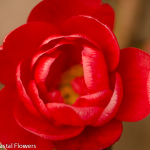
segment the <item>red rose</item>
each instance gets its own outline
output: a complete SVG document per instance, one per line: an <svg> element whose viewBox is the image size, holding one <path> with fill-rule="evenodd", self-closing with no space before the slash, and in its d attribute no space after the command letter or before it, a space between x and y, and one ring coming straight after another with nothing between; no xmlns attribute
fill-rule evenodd
<svg viewBox="0 0 150 150"><path fill-rule="evenodd" d="M0 92L1 103L0 108L1 111L0 116L2 121L0 125L0 140L3 144L10 143L30 144L33 150L35 145L38 150L49 150L55 148L59 149L84 150L100 150L108 147L118 140L122 132L122 121L137 121L146 117L149 113L149 84L150 56L141 50L134 48L127 48L120 51L116 38L112 32L114 15L112 10L109 5L100 5L98 0L91 1L91 0L84 1L80 0L67 0L63 1L55 0L45 0L38 4L32 11L27 22L32 22L24 25L11 32L5 39L0 52L0 70L1 68L0 81L6 85ZM72 85L74 91L80 95L76 100L74 104L70 105L66 104L60 90L61 75L73 66L79 64L83 67L83 76L74 78Z"/></svg>

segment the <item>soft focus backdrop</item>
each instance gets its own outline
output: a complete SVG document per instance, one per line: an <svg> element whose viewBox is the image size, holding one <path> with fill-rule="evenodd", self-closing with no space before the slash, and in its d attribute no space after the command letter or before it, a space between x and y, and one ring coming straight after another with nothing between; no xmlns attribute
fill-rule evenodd
<svg viewBox="0 0 150 150"><path fill-rule="evenodd" d="M150 54L150 0L103 0L104 3L108 3L115 9L116 17L115 30L114 30L121 48L132 46L133 47L137 47L142 49ZM37 3L41 1L42 0L0 0L0 45L1 45L4 38L9 32L21 25L25 23L28 15L31 10ZM150 117L147 117L147 118L141 121L133 123L124 123L124 128L123 133L120 140L113 146L113 150L150 150Z"/></svg>

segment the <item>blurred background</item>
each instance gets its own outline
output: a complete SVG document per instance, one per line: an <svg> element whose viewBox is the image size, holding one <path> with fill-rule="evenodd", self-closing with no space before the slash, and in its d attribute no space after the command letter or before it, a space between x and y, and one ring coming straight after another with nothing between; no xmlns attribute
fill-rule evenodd
<svg viewBox="0 0 150 150"><path fill-rule="evenodd" d="M120 47L121 48L130 47L136 47L142 49L150 54L150 0L103 0L104 3L109 3L115 10L116 16L115 29L114 31L119 43ZM21 25L25 23L28 15L31 10L37 3L41 1L42 0L0 0L0 45L1 45L4 38L9 32ZM113 145L113 149L111 150L150 150L150 117L147 117L147 118L141 121L133 123L124 123L124 128L123 133L120 140L116 143Z"/></svg>

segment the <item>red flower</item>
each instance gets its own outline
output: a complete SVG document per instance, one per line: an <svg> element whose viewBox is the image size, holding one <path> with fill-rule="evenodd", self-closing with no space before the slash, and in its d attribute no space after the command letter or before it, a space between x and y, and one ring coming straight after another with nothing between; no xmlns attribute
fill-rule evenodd
<svg viewBox="0 0 150 150"><path fill-rule="evenodd" d="M127 48L120 51L117 41L111 30L113 26L114 15L113 11L109 5L100 5L99 0L89 0L85 1L81 0L65 0L65 2L60 0L45 0L38 4L32 11L27 22L32 22L24 25L11 32L5 39L0 52L0 81L6 85L0 92L0 99L1 103L0 108L0 115L1 119L0 130L0 141L4 144L9 143L32 144L36 144L36 148L39 150L43 149L48 150L55 148L59 149L98 150L108 147L118 140L122 132L122 121L137 121L146 117L149 113L149 82L150 56L141 50L134 48ZM72 82L72 86L76 92L80 95L72 106L64 103L64 99L59 91L61 74L76 64L82 64L84 75L80 77L76 77Z"/></svg>

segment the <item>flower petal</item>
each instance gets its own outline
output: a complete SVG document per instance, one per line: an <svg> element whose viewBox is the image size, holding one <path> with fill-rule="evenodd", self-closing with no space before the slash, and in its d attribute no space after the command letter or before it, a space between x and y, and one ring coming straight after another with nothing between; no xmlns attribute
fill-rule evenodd
<svg viewBox="0 0 150 150"><path fill-rule="evenodd" d="M84 95L85 96L80 96L76 101L74 104L74 106L83 107L100 107L105 108L109 102L110 100L112 95L112 91L109 89L107 89L96 93Z"/></svg>
<svg viewBox="0 0 150 150"><path fill-rule="evenodd" d="M30 113L29 112L24 106L24 105L19 104L15 111L15 117L20 126L30 132L36 135L45 139L52 140L61 140L69 138L76 136L82 132L84 128L85 127L78 127L66 126L59 124L51 122L42 117L37 117Z"/></svg>
<svg viewBox="0 0 150 150"><path fill-rule="evenodd" d="M58 26L59 26L67 19L73 16L81 14L86 14L93 13L90 11L94 11L95 12L98 7L99 7L100 3L95 4L93 0L93 3L91 0L87 0L85 4L85 1L75 0L67 0L63 1L59 0L55 1L54 0L48 1L50 0L46 0L44 1L43 1L36 6L35 7L31 12L28 19L28 22L42 21L49 22ZM98 0L94 0L96 1Z"/></svg>
<svg viewBox="0 0 150 150"><path fill-rule="evenodd" d="M46 0L39 3L39 4L34 7L29 16L28 21L29 22L42 21L51 23L57 26L61 26L62 23L69 18L78 15L88 15L93 17L97 19L108 26L111 29L113 29L114 23L114 12L110 5L106 4L102 4L101 6L101 0L85 0L87 1L81 0L65 0L63 1L59 0L55 1L56 0Z"/></svg>
<svg viewBox="0 0 150 150"><path fill-rule="evenodd" d="M45 57L43 56L39 61L38 59L38 63L35 68L34 74L34 78L37 84L40 84L41 82L45 82L46 79L48 75L50 68L53 63L57 58L59 55L59 53L55 53L55 55L53 56L45 56Z"/></svg>
<svg viewBox="0 0 150 150"><path fill-rule="evenodd" d="M124 121L138 121L144 118L148 115L149 115L150 106L149 102L150 98L150 90L149 92L150 86L150 55L138 49L134 48L126 48L122 50L121 49L120 61L117 70L120 74L122 78L123 86L123 99L118 112L116 116L117 119Z"/></svg>
<svg viewBox="0 0 150 150"><path fill-rule="evenodd" d="M81 53L83 49L83 45L88 45L90 46L98 49L98 45L95 42L84 35L78 34L71 35L63 36L59 35L51 36L44 40L42 44L40 46L39 50L33 58L32 65L33 66L35 64L39 57L40 57L45 54L49 54L57 50L65 52L69 57L67 58L68 60L67 66L69 63L69 68L72 65L77 65L75 64L81 63Z"/></svg>
<svg viewBox="0 0 150 150"><path fill-rule="evenodd" d="M122 100L123 92L122 83L120 75L118 73L114 74L116 75L116 78L114 91L109 103L108 104L105 108L104 110L98 119L94 126L100 126L106 123L112 119L116 114L118 110Z"/></svg>
<svg viewBox="0 0 150 150"><path fill-rule="evenodd" d="M29 97L27 91L26 92L27 88L26 86L26 89L22 81L22 75L24 76L25 74L21 74L25 71L26 71L29 73L25 75L28 76L26 75L31 74L27 71L30 71L28 70L29 66L26 64L29 64L25 61L22 61L26 63L24 64L28 66L24 67L22 67L22 63L21 61L17 68L16 75L17 86L18 92L20 99L24 104L28 110L29 111L35 115L39 115L39 114L33 103ZM29 82L30 81L27 81L27 85ZM25 79L27 79L26 77Z"/></svg>
<svg viewBox="0 0 150 150"><path fill-rule="evenodd" d="M51 91L57 86L59 79L60 81L60 76L63 71L64 71L66 63L66 53L65 53L62 51L57 50L52 53L46 55L46 54L40 57L37 62L34 66L34 69L31 70L34 72L34 78L39 90L43 92L48 90Z"/></svg>
<svg viewBox="0 0 150 150"><path fill-rule="evenodd" d="M82 59L83 63L84 77L85 84L89 93L92 93L100 91L105 89L109 89L109 81L107 68L106 66L104 57L102 51L94 49L88 46L84 46L84 50L82 52Z"/></svg>
<svg viewBox="0 0 150 150"><path fill-rule="evenodd" d="M2 47L1 46L0 55L0 82L4 84L8 84L15 83L16 79L15 81L15 73L16 69L12 64L11 62L10 64L10 61L6 56L4 53L4 51Z"/></svg>
<svg viewBox="0 0 150 150"><path fill-rule="evenodd" d="M51 102L62 103L64 103L64 100L59 90L56 90L52 92L48 92L47 95L46 95Z"/></svg>
<svg viewBox="0 0 150 150"><path fill-rule="evenodd" d="M103 110L103 108L97 107L76 107L65 104L59 103L49 103L48 102L47 107L49 111L52 115L53 119L62 124L74 126L82 126L94 124L100 115Z"/></svg>
<svg viewBox="0 0 150 150"><path fill-rule="evenodd" d="M76 34L83 34L85 35L96 42L99 46L103 52L106 62L107 66L109 71L113 71L117 66L119 61L119 54L120 50L115 36L106 25L103 24L97 20L91 17L87 16L76 16L67 20L64 24L63 28L63 32L65 35Z"/></svg>
<svg viewBox="0 0 150 150"><path fill-rule="evenodd" d="M54 143L58 148L65 149L79 149L80 147L80 150L101 150L106 148L110 146L117 141L120 137L122 133L122 129L123 129L121 121L115 120L115 119L111 121L104 125L99 127L95 127L87 126L83 132L80 135L76 136L76 137L61 141L55 141Z"/></svg>
<svg viewBox="0 0 150 150"><path fill-rule="evenodd" d="M57 34L58 33L57 29L50 24L42 22L38 22L34 23L31 23L25 24L16 29L9 34L5 37L3 45L3 49L7 58L9 59L11 63L15 64L15 65L19 63L19 61L23 59L24 57L28 57L33 56L33 54L37 51L39 46L40 46L44 39L53 34Z"/></svg>
<svg viewBox="0 0 150 150"><path fill-rule="evenodd" d="M108 4L104 4L102 5L101 5L99 9L95 15L94 14L94 18L98 19L99 21L106 25L112 30L113 30L114 26L115 14L113 8Z"/></svg>
<svg viewBox="0 0 150 150"><path fill-rule="evenodd" d="M0 116L1 120L2 120L0 124L0 140L2 144L16 143L25 144L35 145L37 150L41 150L43 147L44 146L45 148L45 150L49 150L50 149L55 148L51 141L48 140L48 141L41 138L25 130L18 125L13 114L14 109L16 104L15 101L18 100L18 96L16 94L15 88L6 86L0 92L0 112L1 110ZM16 150L16 147L10 149L15 150ZM43 141L45 145L43 145L42 146ZM15 135L14 133L15 130Z"/></svg>
<svg viewBox="0 0 150 150"><path fill-rule="evenodd" d="M83 95L87 94L85 90L83 78L84 79L83 77L76 77L75 79L71 81L71 84L75 92L79 94L79 95Z"/></svg>
<svg viewBox="0 0 150 150"><path fill-rule="evenodd" d="M39 93L36 85L34 80L33 80L31 81L30 82L28 88L28 92L29 96L36 108L42 115L46 117L46 118L51 120L52 118L52 117L48 110L47 111L47 107L45 105L44 100L39 97Z"/></svg>

